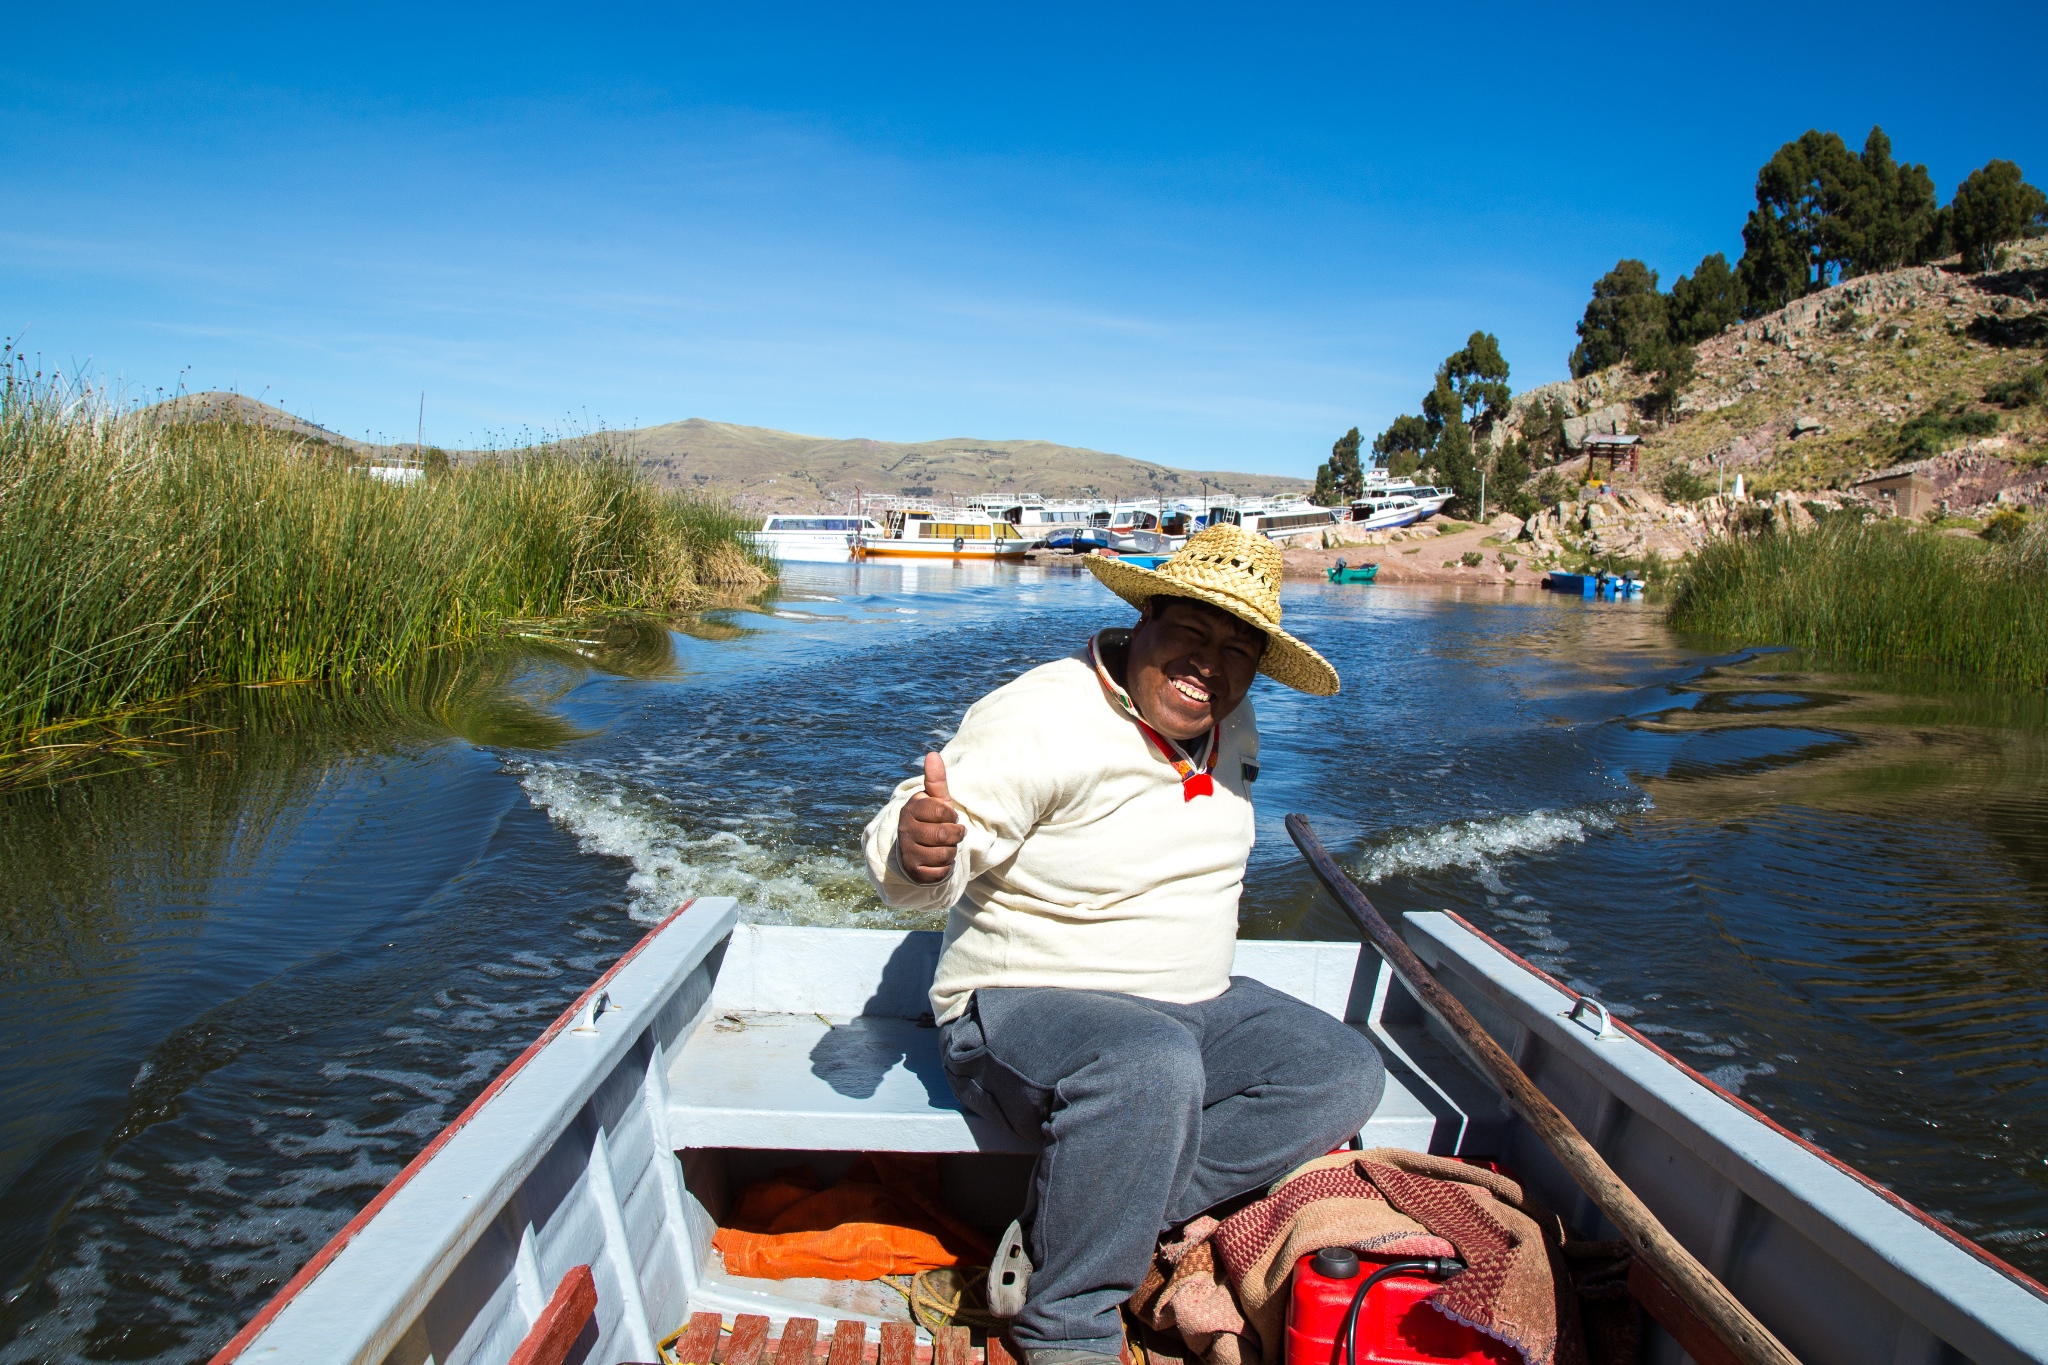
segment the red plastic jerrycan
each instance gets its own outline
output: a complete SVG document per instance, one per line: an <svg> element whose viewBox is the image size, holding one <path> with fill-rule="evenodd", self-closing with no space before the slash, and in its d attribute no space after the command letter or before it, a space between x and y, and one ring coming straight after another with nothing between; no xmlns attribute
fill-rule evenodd
<svg viewBox="0 0 2048 1365"><path fill-rule="evenodd" d="M1393 1274L1372 1287L1360 1308L1353 1339L1355 1365L1520 1365L1520 1355L1504 1343L1450 1319L1422 1303L1443 1281L1420 1267ZM1300 1258L1292 1278L1286 1330L1286 1365L1347 1365L1342 1338L1343 1324L1355 1295L1372 1273L1394 1263L1394 1258L1376 1258L1339 1247Z"/></svg>

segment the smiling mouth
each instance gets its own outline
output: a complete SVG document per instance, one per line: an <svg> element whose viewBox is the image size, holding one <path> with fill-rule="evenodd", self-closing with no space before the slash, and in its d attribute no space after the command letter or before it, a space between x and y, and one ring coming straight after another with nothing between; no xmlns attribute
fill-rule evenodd
<svg viewBox="0 0 2048 1365"><path fill-rule="evenodd" d="M1205 706L1211 701L1211 693L1193 680L1181 678L1171 679L1171 686L1183 696L1198 706Z"/></svg>

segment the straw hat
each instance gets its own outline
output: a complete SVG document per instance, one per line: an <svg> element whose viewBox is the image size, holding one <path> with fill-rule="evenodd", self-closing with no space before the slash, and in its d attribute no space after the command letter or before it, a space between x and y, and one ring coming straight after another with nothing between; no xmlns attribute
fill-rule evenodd
<svg viewBox="0 0 2048 1365"><path fill-rule="evenodd" d="M1280 550L1269 540L1226 523L1200 531L1156 571L1096 553L1084 560L1089 570L1110 589L1141 610L1153 596L1186 597L1213 605L1264 631L1269 641L1258 670L1286 686L1318 697L1337 694L1340 684L1336 669L1314 650L1280 628L1279 582L1282 566Z"/></svg>

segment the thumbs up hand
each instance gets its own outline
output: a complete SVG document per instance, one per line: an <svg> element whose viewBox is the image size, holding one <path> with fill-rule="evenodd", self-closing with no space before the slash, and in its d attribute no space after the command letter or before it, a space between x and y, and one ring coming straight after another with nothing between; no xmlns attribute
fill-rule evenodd
<svg viewBox="0 0 2048 1365"><path fill-rule="evenodd" d="M942 881L952 872L958 846L967 832L950 800L944 761L936 751L925 754L925 792L909 799L899 817L898 847L901 866L912 880L929 885Z"/></svg>

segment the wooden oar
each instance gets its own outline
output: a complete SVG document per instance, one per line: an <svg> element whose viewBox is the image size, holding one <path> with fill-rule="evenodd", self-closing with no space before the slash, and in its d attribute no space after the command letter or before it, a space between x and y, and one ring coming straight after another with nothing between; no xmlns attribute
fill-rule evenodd
<svg viewBox="0 0 2048 1365"><path fill-rule="evenodd" d="M1563 1114L1433 974L1325 850L1304 815L1289 814L1285 826L1314 871L1389 965L1499 1089L1580 1187L1621 1232L1636 1254L1721 1342L1747 1365L1799 1365L1795 1357L1707 1270L1670 1233Z"/></svg>

